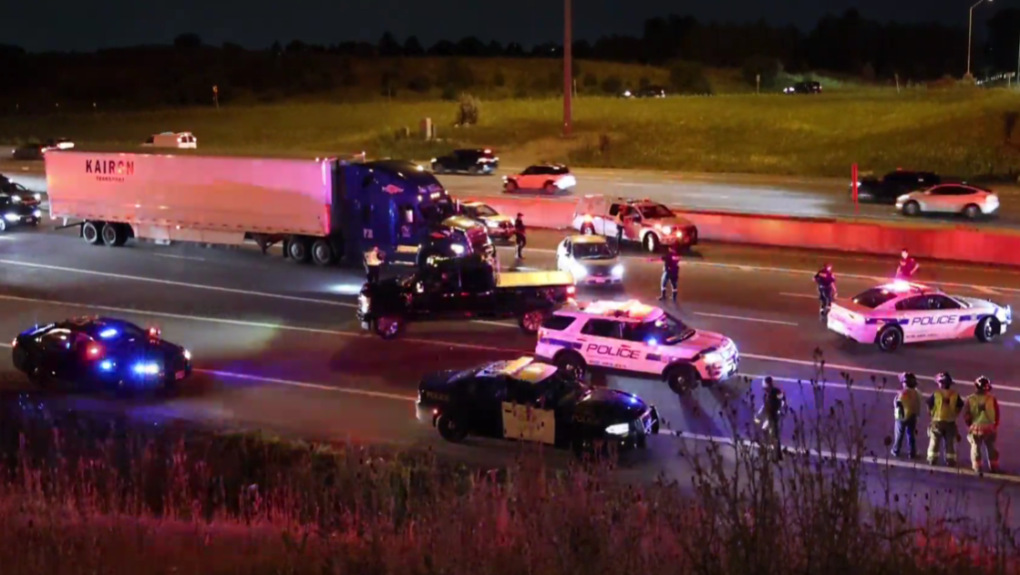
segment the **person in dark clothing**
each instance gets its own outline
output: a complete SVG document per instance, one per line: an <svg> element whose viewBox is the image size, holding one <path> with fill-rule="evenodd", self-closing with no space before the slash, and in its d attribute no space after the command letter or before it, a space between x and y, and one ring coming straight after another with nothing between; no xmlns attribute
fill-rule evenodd
<svg viewBox="0 0 1020 575"><path fill-rule="evenodd" d="M667 285L671 286L672 290L672 300L676 302L677 298L680 257L676 246L672 246L670 250L662 256L661 260L663 264L663 271L661 279L661 294L658 300L666 300L666 295Z"/></svg>
<svg viewBox="0 0 1020 575"><path fill-rule="evenodd" d="M623 238L624 228L622 224L618 224L616 227L616 249L617 253L621 253L622 245Z"/></svg>
<svg viewBox="0 0 1020 575"><path fill-rule="evenodd" d="M910 280L918 270L919 265L915 259L910 256L906 248L904 248L901 253L901 259L896 272L896 279L903 280Z"/></svg>
<svg viewBox="0 0 1020 575"><path fill-rule="evenodd" d="M822 319L826 318L833 302L836 296L836 280L830 263L827 263L815 274L814 279L818 290L820 306L819 314Z"/></svg>
<svg viewBox="0 0 1020 575"><path fill-rule="evenodd" d="M517 259L523 259L523 250L526 245L526 228L523 219L523 214L518 212L514 225L516 245L516 255Z"/></svg>
<svg viewBox="0 0 1020 575"><path fill-rule="evenodd" d="M785 395L780 389L776 387L772 378L768 376L763 379L763 398L762 405L755 417L755 422L760 425L770 444L769 447L774 451L777 461L782 461L781 432L782 419L787 409L787 403Z"/></svg>

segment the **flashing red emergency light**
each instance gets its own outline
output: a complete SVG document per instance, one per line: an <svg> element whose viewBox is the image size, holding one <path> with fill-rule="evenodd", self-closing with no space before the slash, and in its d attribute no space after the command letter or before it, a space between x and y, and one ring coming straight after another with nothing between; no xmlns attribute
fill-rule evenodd
<svg viewBox="0 0 1020 575"><path fill-rule="evenodd" d="M102 352L102 348L95 344L93 344L88 346L86 353L88 358L95 359L101 356Z"/></svg>
<svg viewBox="0 0 1020 575"><path fill-rule="evenodd" d="M155 339L160 337L161 333L160 329L156 327L150 327L148 331L148 333L149 337Z"/></svg>

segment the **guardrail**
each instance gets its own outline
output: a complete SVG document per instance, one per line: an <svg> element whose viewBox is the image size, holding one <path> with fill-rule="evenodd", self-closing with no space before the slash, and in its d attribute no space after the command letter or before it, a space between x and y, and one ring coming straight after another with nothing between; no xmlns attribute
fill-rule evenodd
<svg viewBox="0 0 1020 575"><path fill-rule="evenodd" d="M1020 266L1020 231L1002 230L989 231L967 226L927 225L923 223L882 223L870 221L833 218L811 218L690 210L674 210L678 215L687 219L697 226L700 240L750 245L801 248L884 255L897 255L905 247L915 256L927 259L1010 266ZM501 213L512 217L521 212L528 227L565 230L571 226L577 199L566 200L520 197L485 197L476 199L488 204Z"/></svg>

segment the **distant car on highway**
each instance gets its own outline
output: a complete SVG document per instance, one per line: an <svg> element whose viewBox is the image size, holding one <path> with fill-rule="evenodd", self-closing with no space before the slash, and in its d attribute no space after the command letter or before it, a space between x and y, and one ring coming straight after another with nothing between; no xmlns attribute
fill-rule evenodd
<svg viewBox="0 0 1020 575"><path fill-rule="evenodd" d="M866 290L846 303L833 303L827 319L828 329L856 342L876 345L881 351L894 352L906 343L975 338L982 342L990 342L1006 332L1012 320L1011 307L999 305L984 299L948 295L938 289L921 284L896 281Z"/></svg>
<svg viewBox="0 0 1020 575"><path fill-rule="evenodd" d="M431 159L431 165L432 171L439 174L446 173L491 174L499 167L499 159L491 149L460 149L454 151L449 155Z"/></svg>
<svg viewBox="0 0 1020 575"><path fill-rule="evenodd" d="M662 309L633 301L596 301L581 309L566 308L559 310L541 325L535 352L537 357L549 360L562 369L580 375L592 368L642 374L662 378L676 394L682 394L705 382L719 382L734 376L739 366L739 352L731 339L720 334L694 329Z"/></svg>
<svg viewBox="0 0 1020 575"><path fill-rule="evenodd" d="M858 201L864 203L895 204L897 199L904 194L933 187L942 183L940 176L932 172L897 170L886 174L880 179L871 176L862 178L858 183ZM853 182L849 187L851 198L853 191Z"/></svg>
<svg viewBox="0 0 1020 575"><path fill-rule="evenodd" d="M504 176L504 192L512 193L522 190L540 190L550 195L562 191L568 190L576 186L576 180L567 167L560 164L549 164L545 165L534 165L527 168L518 175Z"/></svg>
<svg viewBox="0 0 1020 575"><path fill-rule="evenodd" d="M508 216L500 214L494 209L485 203L475 201L460 203L462 215L472 220L485 226L489 236L493 239L508 241L514 234L513 220Z"/></svg>
<svg viewBox="0 0 1020 575"><path fill-rule="evenodd" d="M12 152L12 159L24 161L42 161L47 152L57 150L69 150L74 148L74 143L66 138L52 138L43 143L29 143L15 148Z"/></svg>
<svg viewBox="0 0 1020 575"><path fill-rule="evenodd" d="M501 439L532 442L572 450L580 456L602 445L615 445L622 449L646 448L647 437L660 431L660 420L656 408L633 394L618 390L589 387L569 373L527 356L514 360L496 362L465 370L451 370L426 375L420 382L416 410L418 421L435 426L442 437L451 442L459 442L471 435Z"/></svg>
<svg viewBox="0 0 1020 575"><path fill-rule="evenodd" d="M661 246L678 245L686 250L698 243L698 231L696 226L687 220L676 215L666 206L648 199L608 198L603 195L586 195L578 202L575 211L572 227L582 233L610 237L617 237L618 229L622 227L622 241L640 243L648 252L657 252Z"/></svg>
<svg viewBox="0 0 1020 575"><path fill-rule="evenodd" d="M171 390L192 374L191 353L179 345L163 340L158 329L152 328L146 330L124 320L102 317L81 317L42 326L36 326L23 332L14 339L12 355L14 367L27 375L31 382L44 387L52 386L69 387L75 390L142 391Z"/></svg>
<svg viewBox="0 0 1020 575"><path fill-rule="evenodd" d="M816 81L803 81L784 88L783 92L786 94L820 94L823 90L821 84Z"/></svg>
<svg viewBox="0 0 1020 575"><path fill-rule="evenodd" d="M182 132L178 133L170 132L164 132L149 137L142 145L144 147L157 147L187 149L197 149L197 139L191 132Z"/></svg>
<svg viewBox="0 0 1020 575"><path fill-rule="evenodd" d="M606 238L593 235L576 235L565 238L559 245L557 249L557 270L572 273L576 284L585 285L622 285L625 269L618 256L611 248Z"/></svg>
<svg viewBox="0 0 1020 575"><path fill-rule="evenodd" d="M925 190L912 192L899 196L896 200L896 208L907 216L918 216L926 213L949 214L960 214L972 220L994 214L1000 207L999 197L991 190L967 184L941 184Z"/></svg>

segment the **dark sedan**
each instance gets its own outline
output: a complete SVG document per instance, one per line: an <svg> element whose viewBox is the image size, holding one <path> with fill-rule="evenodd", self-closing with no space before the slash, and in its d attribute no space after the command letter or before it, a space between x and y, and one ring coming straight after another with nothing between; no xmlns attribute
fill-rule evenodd
<svg viewBox="0 0 1020 575"><path fill-rule="evenodd" d="M615 390L587 386L568 373L528 356L510 361L501 361L462 371L444 371L425 376L420 383L416 410L419 421L435 426L442 437L450 442L461 442L470 435L508 440L525 441L572 449L580 455L594 448L612 445L625 449L645 447L648 436L659 432L660 424L657 410L633 394Z"/></svg>
<svg viewBox="0 0 1020 575"><path fill-rule="evenodd" d="M902 170L897 170L887 174L880 179L871 176L862 178L858 183L858 202L865 203L895 204L898 197L905 194L933 187L943 182L936 173ZM853 182L850 186L851 199L853 192Z"/></svg>
<svg viewBox="0 0 1020 575"><path fill-rule="evenodd" d="M449 155L431 159L432 172L439 173L493 174L499 166L499 159L491 149L460 149L454 151Z"/></svg>
<svg viewBox="0 0 1020 575"><path fill-rule="evenodd" d="M42 212L34 195L30 195L26 200L19 195L13 195L0 192L0 234L15 226L24 225L37 226L41 220Z"/></svg>
<svg viewBox="0 0 1020 575"><path fill-rule="evenodd" d="M28 329L14 338L12 355L14 367L27 375L30 380L40 386L92 391L148 391L173 389L192 374L191 353L180 346L162 339L157 328L146 330L124 320L98 317L82 317Z"/></svg>

